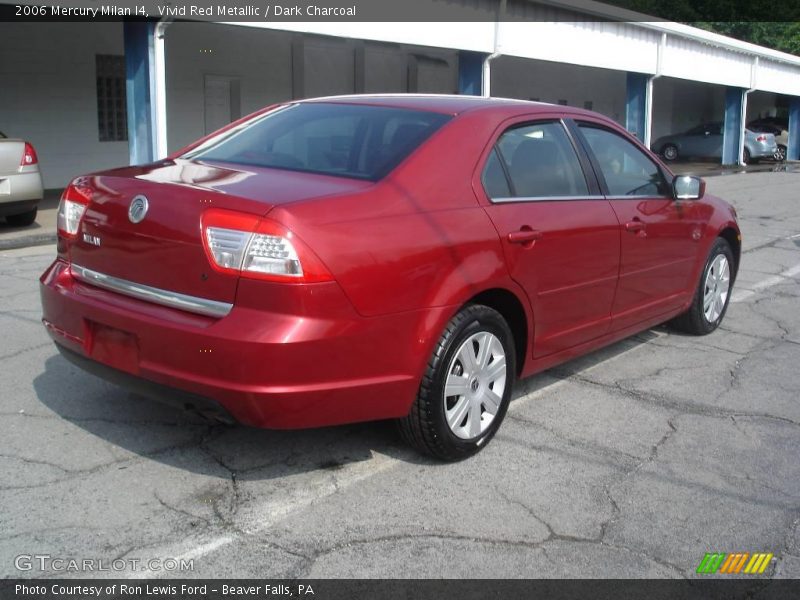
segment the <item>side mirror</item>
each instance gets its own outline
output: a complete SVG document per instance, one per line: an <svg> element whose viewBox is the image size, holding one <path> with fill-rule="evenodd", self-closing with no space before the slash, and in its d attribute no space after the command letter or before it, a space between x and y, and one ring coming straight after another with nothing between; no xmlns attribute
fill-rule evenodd
<svg viewBox="0 0 800 600"><path fill-rule="evenodd" d="M674 178L672 183L674 200L696 200L702 198L705 192L705 183L701 178L697 177L682 175Z"/></svg>

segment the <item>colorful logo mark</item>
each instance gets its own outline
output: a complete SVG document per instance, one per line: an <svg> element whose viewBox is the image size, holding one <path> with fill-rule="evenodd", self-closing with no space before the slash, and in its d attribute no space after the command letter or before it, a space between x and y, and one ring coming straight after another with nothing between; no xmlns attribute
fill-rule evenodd
<svg viewBox="0 0 800 600"><path fill-rule="evenodd" d="M696 570L697 574L712 574L716 573L725 574L762 574L769 565L774 557L774 553L706 553Z"/></svg>

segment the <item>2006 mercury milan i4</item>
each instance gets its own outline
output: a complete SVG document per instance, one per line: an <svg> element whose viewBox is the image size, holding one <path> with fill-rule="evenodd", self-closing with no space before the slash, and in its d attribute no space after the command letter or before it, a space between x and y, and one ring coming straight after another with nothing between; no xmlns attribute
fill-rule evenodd
<svg viewBox="0 0 800 600"><path fill-rule="evenodd" d="M733 207L704 193L704 182L693 177L676 177L633 137L604 116L573 108L511 100L450 96L387 95L334 97L273 106L242 119L159 162L77 177L63 194L58 217L58 257L40 278L44 324L63 355L90 371L199 412L260 427L302 428L396 417L405 438L418 449L445 460L464 458L484 447L498 429L508 407L514 381L668 320L694 335L713 332L725 314L740 255L740 235Z"/></svg>

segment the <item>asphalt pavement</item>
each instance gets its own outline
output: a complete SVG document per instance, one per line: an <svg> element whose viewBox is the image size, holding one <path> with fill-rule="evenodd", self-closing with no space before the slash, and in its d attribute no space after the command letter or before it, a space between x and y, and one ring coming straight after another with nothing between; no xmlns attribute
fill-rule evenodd
<svg viewBox="0 0 800 600"><path fill-rule="evenodd" d="M0 433L0 577L374 577L407 578L626 577L671 578L692 577L706 552L767 552L775 555L761 578L800 578L800 197L800 172L761 172L708 178L708 190L734 202L742 220L744 256L732 303L722 327L707 338L690 337L659 327L519 383L507 417L495 440L477 457L455 464L440 464L420 457L403 446L390 423L375 423L308 431L280 432L211 425L132 394L74 368L57 354L40 323L37 278L54 256L52 245L0 252L0 305L2 385ZM121 571L69 572L35 563L27 570L24 557L38 554L67 559L123 560ZM172 570L172 558L191 570Z"/></svg>

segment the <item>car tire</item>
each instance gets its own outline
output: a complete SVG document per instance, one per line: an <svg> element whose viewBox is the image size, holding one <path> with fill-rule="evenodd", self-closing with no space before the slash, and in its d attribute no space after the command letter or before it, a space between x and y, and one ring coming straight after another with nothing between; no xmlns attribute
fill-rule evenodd
<svg viewBox="0 0 800 600"><path fill-rule="evenodd" d="M6 220L9 225L15 227L19 227L28 226L34 223L39 209L35 208L33 210L18 214L6 216Z"/></svg>
<svg viewBox="0 0 800 600"><path fill-rule="evenodd" d="M677 159L679 155L678 147L673 144L666 144L662 149L661 153L666 161L673 161Z"/></svg>
<svg viewBox="0 0 800 600"><path fill-rule="evenodd" d="M706 335L714 331L721 323L728 307L735 277L735 265L733 253L729 244L724 238L717 238L713 244L702 273L690 307L686 312L673 319L669 324L675 329L694 335Z"/></svg>
<svg viewBox="0 0 800 600"><path fill-rule="evenodd" d="M773 159L777 162L785 162L787 154L787 147L781 144L773 155Z"/></svg>
<svg viewBox="0 0 800 600"><path fill-rule="evenodd" d="M743 162L745 165L752 164L756 161L752 160L750 152L747 148L743 148Z"/></svg>
<svg viewBox="0 0 800 600"><path fill-rule="evenodd" d="M514 339L506 321L495 309L481 305L468 305L451 319L437 344L425 370L416 398L409 414L398 421L399 430L404 440L420 452L444 461L458 461L474 455L487 445L501 424L509 405L516 372ZM446 390L465 392L445 396Z"/></svg>

